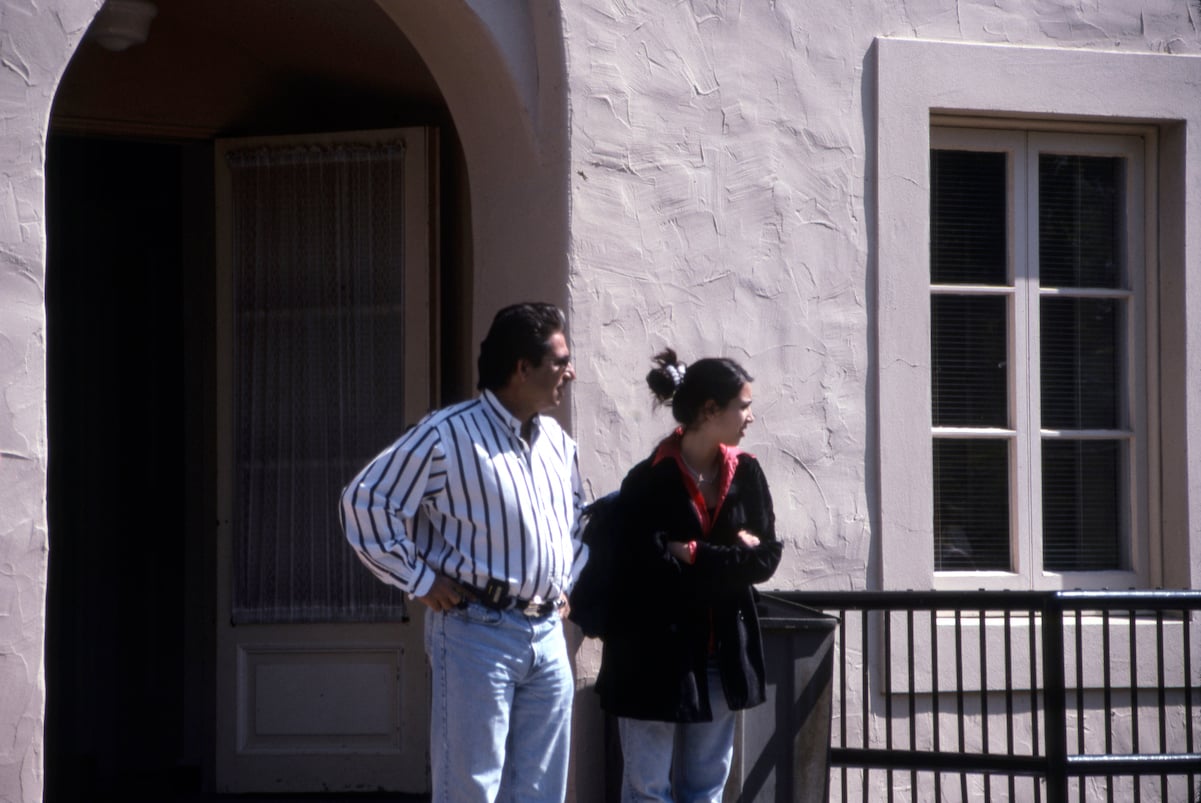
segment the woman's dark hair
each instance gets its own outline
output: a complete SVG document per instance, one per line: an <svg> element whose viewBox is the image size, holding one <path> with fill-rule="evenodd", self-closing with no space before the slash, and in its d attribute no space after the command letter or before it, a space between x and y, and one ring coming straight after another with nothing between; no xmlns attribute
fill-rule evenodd
<svg viewBox="0 0 1201 803"><path fill-rule="evenodd" d="M505 307L496 314L485 338L481 343L478 361L478 389L496 390L505 387L516 368L519 360L524 359L538 366L549 349L549 340L556 333L566 331L566 319L564 313L552 304L540 302L526 302Z"/></svg>
<svg viewBox="0 0 1201 803"><path fill-rule="evenodd" d="M723 408L742 391L742 386L754 380L738 362L727 358L704 358L686 366L679 362L676 352L669 347L652 358L657 366L646 375L647 383L659 404L670 403L674 419L686 428L694 424L706 402L711 400Z"/></svg>

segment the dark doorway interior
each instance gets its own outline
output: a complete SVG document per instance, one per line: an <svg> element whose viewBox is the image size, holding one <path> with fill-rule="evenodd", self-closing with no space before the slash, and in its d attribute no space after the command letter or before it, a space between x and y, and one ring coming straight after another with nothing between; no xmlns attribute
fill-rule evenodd
<svg viewBox="0 0 1201 803"><path fill-rule="evenodd" d="M161 799L199 789L211 734L212 591L204 579L212 562L211 478L213 357L211 339L212 285L211 149L208 145L58 137L51 139L47 162L47 200L50 247L46 280L49 432L48 514L50 539L47 647L46 802Z"/></svg>
<svg viewBox="0 0 1201 803"><path fill-rule="evenodd" d="M148 43L114 54L86 39L81 43L56 93L46 167L48 242L46 287L47 331L49 586L47 595L45 793L47 803L115 800L168 802L214 800L216 577L216 373L213 163L213 138L428 125L439 128L441 221L438 249L441 401L471 395L474 344L470 343L470 208L464 156L440 91L418 54L374 0L344 0L333 17L325 0L183 0L160 4Z"/></svg>
<svg viewBox="0 0 1201 803"><path fill-rule="evenodd" d="M216 537L216 379L213 159L212 141L123 139L59 134L49 139L46 168L48 239L46 290L47 331L49 587L47 592L45 803L109 800L169 802L225 800L213 795ZM459 336L467 294L463 283L467 218L461 153L452 131L444 143L442 213L442 339L456 358L464 347ZM464 396L457 372L444 365L442 395L449 399ZM385 802L407 798L363 796Z"/></svg>

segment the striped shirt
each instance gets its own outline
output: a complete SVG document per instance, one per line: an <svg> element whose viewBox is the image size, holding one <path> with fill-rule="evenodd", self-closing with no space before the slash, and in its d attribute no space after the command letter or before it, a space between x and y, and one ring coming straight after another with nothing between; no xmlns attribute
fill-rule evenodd
<svg viewBox="0 0 1201 803"><path fill-rule="evenodd" d="M509 594L520 598L550 600L569 590L588 555L575 530L583 500L575 443L551 417L535 416L529 444L521 436L522 423L509 413L489 390L480 397L431 413L365 467L342 492L341 517L345 535L363 563L381 580L419 597L429 592L437 573L482 589L492 578L507 584Z"/></svg>

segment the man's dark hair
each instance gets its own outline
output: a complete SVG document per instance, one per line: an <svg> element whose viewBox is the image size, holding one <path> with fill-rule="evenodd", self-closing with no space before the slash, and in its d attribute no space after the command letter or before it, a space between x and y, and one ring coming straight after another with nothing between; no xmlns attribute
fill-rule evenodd
<svg viewBox="0 0 1201 803"><path fill-rule="evenodd" d="M496 390L504 387L516 370L519 360L524 359L538 366L549 349L549 340L555 333L566 331L566 319L564 313L552 304L540 302L526 302L505 307L497 313L485 338L481 343L478 361L478 389Z"/></svg>

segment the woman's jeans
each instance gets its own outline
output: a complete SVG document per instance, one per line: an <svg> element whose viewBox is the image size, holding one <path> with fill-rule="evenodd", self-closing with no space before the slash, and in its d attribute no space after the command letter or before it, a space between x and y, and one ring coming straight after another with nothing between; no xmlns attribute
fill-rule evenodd
<svg viewBox="0 0 1201 803"><path fill-rule="evenodd" d="M434 803L481 803L495 801L518 803L561 803L565 798L574 682L558 613L531 619L517 611L495 611L473 602L446 613L427 612L425 642L432 669L431 725L431 767Z"/></svg>
<svg viewBox="0 0 1201 803"><path fill-rule="evenodd" d="M709 691L713 722L679 723L618 718L623 761L622 803L640 803L647 801L686 803L720 803L732 760L736 713L728 709L717 670L711 666L708 673Z"/></svg>

